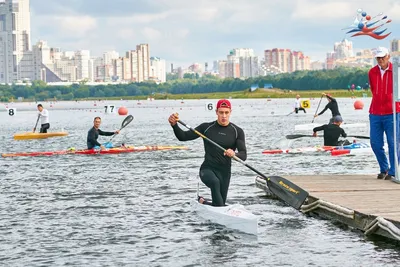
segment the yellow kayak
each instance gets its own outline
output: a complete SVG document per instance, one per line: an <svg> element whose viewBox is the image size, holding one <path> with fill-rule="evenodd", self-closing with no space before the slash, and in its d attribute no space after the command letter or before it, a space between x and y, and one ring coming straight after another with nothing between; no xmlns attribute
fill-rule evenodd
<svg viewBox="0 0 400 267"><path fill-rule="evenodd" d="M52 137L56 137L67 136L68 134L68 132L56 132L40 133L27 132L23 133L18 133L14 135L14 139L17 140L39 139L42 139Z"/></svg>

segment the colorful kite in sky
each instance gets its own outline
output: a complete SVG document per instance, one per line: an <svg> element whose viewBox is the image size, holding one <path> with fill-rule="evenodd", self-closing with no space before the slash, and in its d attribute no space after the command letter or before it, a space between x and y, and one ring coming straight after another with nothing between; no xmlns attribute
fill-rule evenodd
<svg viewBox="0 0 400 267"><path fill-rule="evenodd" d="M393 20L387 18L387 16L380 13L372 17L365 12L361 9L357 9L357 14L353 22L350 26L341 30L351 29L345 34L354 33L351 37L366 35L376 39L380 40L385 38L391 34L391 32L383 34L388 28L381 29L384 25L389 23Z"/></svg>

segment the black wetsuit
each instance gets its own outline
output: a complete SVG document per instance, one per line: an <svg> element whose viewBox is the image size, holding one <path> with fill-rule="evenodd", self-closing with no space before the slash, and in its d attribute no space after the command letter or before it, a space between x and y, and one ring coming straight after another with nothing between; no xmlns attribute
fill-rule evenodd
<svg viewBox="0 0 400 267"><path fill-rule="evenodd" d="M91 149L95 147L96 146L101 146L101 145L97 140L99 136L100 135L107 136L111 136L115 134L114 132L108 132L102 131L99 129L94 128L96 127L92 127L88 132L87 141L87 145L88 149Z"/></svg>
<svg viewBox="0 0 400 267"><path fill-rule="evenodd" d="M341 115L339 111L338 104L335 98L329 96L325 96L331 100L319 114L318 112L318 116L322 115L327 109L330 109L332 113L332 118L331 118L329 123L333 123L333 117L338 116L336 115Z"/></svg>
<svg viewBox="0 0 400 267"><path fill-rule="evenodd" d="M324 145L327 146L338 146L338 140L340 136L347 137L347 135L344 130L343 128L336 124L326 124L321 126L313 128L313 133L324 130Z"/></svg>
<svg viewBox="0 0 400 267"><path fill-rule="evenodd" d="M212 206L224 206L226 201L231 175L231 163L232 159L224 154L222 150L204 139L205 158L200 168L200 178L205 185L211 189L212 199ZM195 128L196 130L203 134L208 138L226 149L237 150L236 156L243 160L246 160L247 156L244 131L233 123L231 123L227 126L220 126L217 121L208 123L204 123ZM174 133L178 140L183 141L193 140L200 137L200 136L191 131L183 131L177 124L173 126Z"/></svg>

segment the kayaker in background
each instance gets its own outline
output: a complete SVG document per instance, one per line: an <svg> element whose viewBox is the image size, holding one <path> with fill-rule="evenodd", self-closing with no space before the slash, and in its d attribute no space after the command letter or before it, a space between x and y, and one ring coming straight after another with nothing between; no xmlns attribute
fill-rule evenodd
<svg viewBox="0 0 400 267"><path fill-rule="evenodd" d="M296 98L294 105L294 111L297 115L299 110L305 111L303 112L306 113L306 111L302 106L301 108L301 104L300 95L297 95Z"/></svg>
<svg viewBox="0 0 400 267"><path fill-rule="evenodd" d="M335 98L334 98L329 94L327 94L323 93L324 97L325 95L328 101L329 102L321 112L313 116L316 117L317 117L323 114L326 110L330 109L332 113L332 117L329 122L331 125L333 122L333 118L336 116L341 116L340 112L339 111L338 104Z"/></svg>
<svg viewBox="0 0 400 267"><path fill-rule="evenodd" d="M339 141L339 137L341 136L345 138L347 135L344 130L344 129L340 127L340 126L343 121L341 116L339 115L338 115L333 118L333 123L331 124L327 124L317 127L316 126L313 130L313 136L317 138L317 132L320 131L324 131L324 146L335 146L350 145L351 143L347 140L343 140Z"/></svg>
<svg viewBox="0 0 400 267"><path fill-rule="evenodd" d="M377 179L392 180L395 176L395 165L399 163L395 161L395 152L399 156L399 145L400 133L399 129L400 115L400 105L398 101L395 105L396 121L396 136L394 135L393 84L393 66L390 62L390 55L388 49L384 47L378 47L374 52L374 56L377 61L377 65L371 68L368 73L369 79L370 89L372 93L372 99L369 110L370 132L370 139L371 147L377 159L380 169ZM386 135L387 142L389 153L389 163L384 148L384 135ZM397 151L395 151L394 144L395 140L398 143Z"/></svg>
<svg viewBox="0 0 400 267"><path fill-rule="evenodd" d="M38 104L37 106L38 112L39 110L38 116L40 116L41 124L40 133L47 133L47 131L50 127L49 120L49 114L48 110L43 108L42 104ZM35 132L36 128L35 127L33 131Z"/></svg>
<svg viewBox="0 0 400 267"><path fill-rule="evenodd" d="M87 140L87 145L88 149L92 149L98 147L102 150L106 149L106 147L98 142L97 140L99 136L100 135L107 136L111 136L115 134L119 134L119 132L121 131L117 130L113 132L106 132L99 129L101 122L101 118L99 117L95 117L94 120L94 126L88 131Z"/></svg>
<svg viewBox="0 0 400 267"><path fill-rule="evenodd" d="M227 198L231 175L231 158L235 155L241 159L246 160L247 156L244 131L236 125L230 122L231 110L231 104L229 100L224 99L217 102L216 109L217 121L203 123L196 127L196 130L226 149L225 153L222 153L220 149L206 140L204 142L205 157L199 172L200 178L205 185L211 189L212 203L199 196L198 200L200 203L215 206L224 206ZM177 113L170 115L168 120L173 129L174 133L178 140L183 141L195 140L201 136L191 131L183 131L177 124L179 118Z"/></svg>

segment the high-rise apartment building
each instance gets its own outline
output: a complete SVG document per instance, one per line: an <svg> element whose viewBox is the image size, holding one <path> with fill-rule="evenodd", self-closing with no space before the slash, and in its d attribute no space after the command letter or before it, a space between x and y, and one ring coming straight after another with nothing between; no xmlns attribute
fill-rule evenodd
<svg viewBox="0 0 400 267"><path fill-rule="evenodd" d="M395 39L391 41L390 42L390 51L393 52L400 52L400 40L396 39Z"/></svg>
<svg viewBox="0 0 400 267"><path fill-rule="evenodd" d="M91 62L90 54L90 50L80 50L75 52L75 57L74 55L75 63L76 67L77 65L77 80L80 81L85 80L92 81L93 79L93 69L92 71L93 66L93 62Z"/></svg>
<svg viewBox="0 0 400 267"><path fill-rule="evenodd" d="M232 49L227 57L226 66L226 71L225 73L226 77L241 78L255 77L259 75L258 57L254 53L253 49L245 48L235 48L237 49ZM220 75L222 78L221 72Z"/></svg>
<svg viewBox="0 0 400 267"><path fill-rule="evenodd" d="M150 58L149 45L147 44L141 44L136 46L136 50L133 50L126 52L126 56L129 60L131 71L131 81L136 82L141 82L145 81L149 79L150 69Z"/></svg>
<svg viewBox="0 0 400 267"><path fill-rule="evenodd" d="M336 42L334 45L334 58L337 59L341 59L351 57L353 56L353 46L352 42L347 40L348 39L344 39L340 42Z"/></svg>
<svg viewBox="0 0 400 267"><path fill-rule="evenodd" d="M265 62L265 69L276 69L283 73L289 72L293 72L299 70L310 70L310 61L309 57L304 55L301 51L292 51L289 49L283 49L275 48L271 50L264 50Z"/></svg>
<svg viewBox="0 0 400 267"><path fill-rule="evenodd" d="M9 83L22 80L33 80L35 76L33 60L33 55L31 50L30 29L30 13L29 0L4 0L0 2L0 83Z"/></svg>
<svg viewBox="0 0 400 267"><path fill-rule="evenodd" d="M154 80L157 82L162 83L166 82L166 64L165 60L158 57L151 57L150 60L150 74L149 79Z"/></svg>

